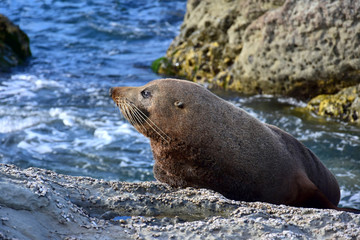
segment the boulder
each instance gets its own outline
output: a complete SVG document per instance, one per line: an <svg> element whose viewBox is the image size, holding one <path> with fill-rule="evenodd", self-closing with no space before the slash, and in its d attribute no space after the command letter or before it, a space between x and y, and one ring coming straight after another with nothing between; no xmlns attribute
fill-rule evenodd
<svg viewBox="0 0 360 240"><path fill-rule="evenodd" d="M317 95L334 93L345 87L352 86L360 82L360 5L357 1L289 0L261 0L257 1L245 0L221 0L217 1L205 0L188 0L186 14L179 34L174 40L167 51L165 60L160 61L158 72L165 75L174 74L198 82L209 84L210 87L219 87L248 94L276 94L304 99L309 99Z"/></svg>
<svg viewBox="0 0 360 240"><path fill-rule="evenodd" d="M12 165L0 164L0 239L155 239L237 239L241 238L264 239L356 239L360 234L360 215L332 210L327 210L299 208L255 202L249 203L228 200L221 195L210 190L189 188L183 189L173 189L166 185L156 182L144 182L134 183L99 180L87 177L76 177L57 174L48 170L32 168L20 169Z"/></svg>
<svg viewBox="0 0 360 240"><path fill-rule="evenodd" d="M0 14L0 71L9 69L9 68L20 64L24 62L27 57L31 56L31 54L28 36L17 26L12 23L8 18Z"/></svg>
<svg viewBox="0 0 360 240"><path fill-rule="evenodd" d="M358 85L342 89L341 91L335 94L326 94L320 95L314 98L307 104L307 108L311 111L321 116L335 118L349 122L353 123L360 124L360 83Z"/></svg>

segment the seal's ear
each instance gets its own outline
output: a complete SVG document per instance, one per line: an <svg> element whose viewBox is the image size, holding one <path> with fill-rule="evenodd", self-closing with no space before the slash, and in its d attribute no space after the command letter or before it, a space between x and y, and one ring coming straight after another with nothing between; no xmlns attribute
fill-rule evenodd
<svg viewBox="0 0 360 240"><path fill-rule="evenodd" d="M174 105L179 108L181 109L184 108L184 103L181 101L175 101Z"/></svg>

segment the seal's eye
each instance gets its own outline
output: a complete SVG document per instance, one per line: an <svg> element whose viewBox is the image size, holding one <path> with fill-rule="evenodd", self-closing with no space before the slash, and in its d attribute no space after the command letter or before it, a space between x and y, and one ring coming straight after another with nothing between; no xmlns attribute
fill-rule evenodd
<svg viewBox="0 0 360 240"><path fill-rule="evenodd" d="M151 97L151 92L150 91L145 89L145 90L142 91L141 94L143 98L147 98Z"/></svg>

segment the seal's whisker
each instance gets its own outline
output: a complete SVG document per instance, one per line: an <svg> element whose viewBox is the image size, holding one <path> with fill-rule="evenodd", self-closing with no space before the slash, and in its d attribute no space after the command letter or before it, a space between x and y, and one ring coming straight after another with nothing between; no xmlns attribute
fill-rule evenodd
<svg viewBox="0 0 360 240"><path fill-rule="evenodd" d="M121 105L125 111L126 116L127 114L127 118L133 125L137 123L138 123L137 118L135 118L133 113L134 111L133 109L127 102L123 101L122 100Z"/></svg>
<svg viewBox="0 0 360 240"><path fill-rule="evenodd" d="M131 124L139 131L138 126L136 123L138 122L135 120L133 115L132 112L133 111L132 108L126 105L126 102L120 102L122 103L118 106L121 107L121 110L124 116L130 123Z"/></svg>
<svg viewBox="0 0 360 240"><path fill-rule="evenodd" d="M131 103L132 107L137 110L137 111L140 115L140 116L155 132L167 142L170 142L167 140L171 140L171 138L163 131L150 119L146 116L146 114L141 111L135 104Z"/></svg>
<svg viewBox="0 0 360 240"><path fill-rule="evenodd" d="M153 121L149 119L147 115L140 110L137 106L126 99L120 98L119 97L116 102L120 110L123 114L123 115L138 131L142 129L146 131L146 126L145 128L144 123L147 123L150 128L165 141L168 142L172 139L162 131Z"/></svg>
<svg viewBox="0 0 360 240"><path fill-rule="evenodd" d="M117 104L120 111L126 120L127 118L126 113L124 109L123 110L124 106L120 104Z"/></svg>
<svg viewBox="0 0 360 240"><path fill-rule="evenodd" d="M138 124L139 126L140 124L140 128L141 126L143 130L146 131L146 129L143 123L144 121L143 117L142 119L141 117L136 109L134 109L131 105L127 106L130 108L131 112L131 113L133 116L135 120ZM127 104L129 103L124 103Z"/></svg>
<svg viewBox="0 0 360 240"><path fill-rule="evenodd" d="M134 125L133 119L131 118L131 114L129 114L128 107L125 105L121 103L123 102L119 102L119 108L121 108L121 111L126 119L133 125Z"/></svg>
<svg viewBox="0 0 360 240"><path fill-rule="evenodd" d="M146 129L144 125L143 122L147 123L153 131L161 137L164 141L168 142L171 138L167 135L152 121L147 117L145 113L144 113L134 104L126 100L122 100L124 101L119 101L119 106L122 106L121 110L122 109L124 113L124 115L135 128L136 128L137 125L141 125L142 126L145 131ZM133 119L135 118L136 120ZM139 124L135 124L136 123L137 123Z"/></svg>
<svg viewBox="0 0 360 240"><path fill-rule="evenodd" d="M166 137L169 138L166 134L163 133L159 127L157 127L155 123L154 123L149 119L147 117L140 109L134 107L137 107L134 105L132 106L128 106L130 107L134 110L134 114L138 117L142 125L143 125L143 122L147 123L156 134L157 134L163 139L167 142L169 141L166 138ZM146 130L147 129L143 126L144 130ZM128 102L127 104L129 104Z"/></svg>
<svg viewBox="0 0 360 240"><path fill-rule="evenodd" d="M137 121L136 120L133 115L132 110L132 108L126 105L125 106L126 112L128 116L129 121L130 121L133 126L136 126Z"/></svg>
<svg viewBox="0 0 360 240"><path fill-rule="evenodd" d="M165 133L165 132L162 131L152 120L148 118L148 116L139 109L136 105L131 103L132 107L134 107L141 116L140 117L144 120L146 121L147 120L155 127L156 127L158 131L159 131L164 135L169 138Z"/></svg>

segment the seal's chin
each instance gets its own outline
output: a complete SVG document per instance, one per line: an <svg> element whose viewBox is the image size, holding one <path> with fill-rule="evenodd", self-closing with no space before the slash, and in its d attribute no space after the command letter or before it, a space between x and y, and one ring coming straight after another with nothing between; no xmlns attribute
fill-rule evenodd
<svg viewBox="0 0 360 240"><path fill-rule="evenodd" d="M152 138L151 136L153 135L158 137L168 143L170 142L171 138L161 130L162 129L149 118L149 113L146 111L142 110L133 103L126 99L120 98L115 100L116 103L123 115L129 122L131 124L141 133L148 137ZM155 133L153 134L148 134L150 133Z"/></svg>

